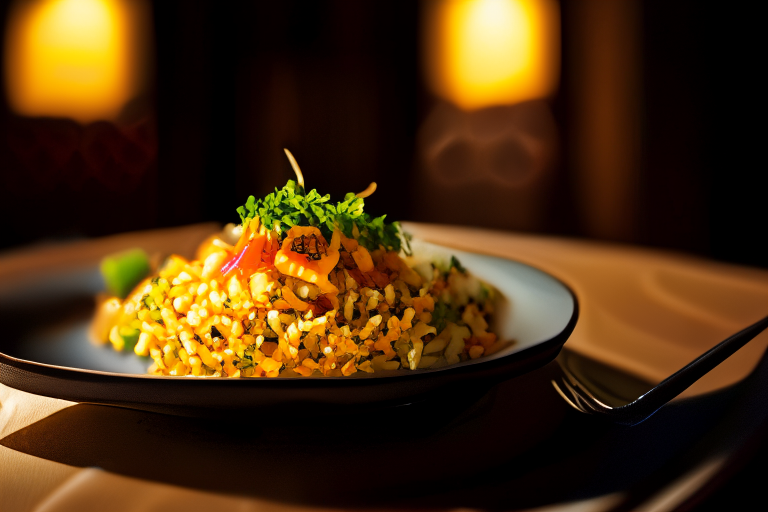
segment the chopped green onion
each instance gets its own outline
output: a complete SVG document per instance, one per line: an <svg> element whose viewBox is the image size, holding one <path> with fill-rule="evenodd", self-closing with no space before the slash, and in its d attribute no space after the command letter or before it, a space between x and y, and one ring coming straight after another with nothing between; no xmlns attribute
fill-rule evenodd
<svg viewBox="0 0 768 512"><path fill-rule="evenodd" d="M116 296L120 298L125 298L130 291L144 278L150 273L149 257L144 250L136 248L107 256L101 262L100 269L108 291Z"/></svg>
<svg viewBox="0 0 768 512"><path fill-rule="evenodd" d="M123 350L133 350L133 348L136 344L140 334L140 330L132 328L128 326L121 326L118 331L119 336L124 340L124 346Z"/></svg>

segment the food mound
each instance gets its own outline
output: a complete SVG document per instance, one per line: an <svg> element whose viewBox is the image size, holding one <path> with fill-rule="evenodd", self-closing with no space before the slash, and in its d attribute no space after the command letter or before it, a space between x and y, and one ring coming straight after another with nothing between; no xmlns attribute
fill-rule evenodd
<svg viewBox="0 0 768 512"><path fill-rule="evenodd" d="M102 302L97 317L103 343L109 341L116 350L130 350L153 359L149 373L175 376L248 377L348 376L357 372L378 372L383 370L436 368L487 355L505 346L489 328L494 290L468 273L454 257L450 262L418 262L408 255L409 244L398 223L386 223L383 217L373 218L363 212L365 194L347 194L343 202L333 203L313 190L306 194L297 166L298 180L257 201L251 196L245 206L238 209L243 223L226 227L222 233L209 238L200 246L193 262L172 254L154 276L141 282L124 301L115 296Z"/></svg>

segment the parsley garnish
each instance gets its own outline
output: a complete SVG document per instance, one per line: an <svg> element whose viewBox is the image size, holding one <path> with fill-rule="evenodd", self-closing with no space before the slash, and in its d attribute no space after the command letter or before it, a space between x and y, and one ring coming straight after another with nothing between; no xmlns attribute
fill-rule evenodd
<svg viewBox="0 0 768 512"><path fill-rule="evenodd" d="M455 256L456 255L452 255L451 258L449 270L449 272L451 268L456 268L459 273L466 274L467 272L467 270L466 270Z"/></svg>
<svg viewBox="0 0 768 512"><path fill-rule="evenodd" d="M461 317L460 312L454 309L453 307L442 300L438 300L435 305L432 315L432 319L429 324L430 325L435 327L439 334L445 328L448 322L458 322Z"/></svg>
<svg viewBox="0 0 768 512"><path fill-rule="evenodd" d="M384 221L387 216L373 217L364 212L364 199L352 193L347 193L343 201L335 203L330 201L330 195L321 195L314 189L308 192L294 181L290 179L284 187L258 200L251 195L245 204L237 209L244 226L257 216L267 229L276 231L281 235L294 226L313 226L318 228L328 241L331 237L334 229L337 225L345 236L356 239L360 244L370 250L375 250L383 246L385 249L399 251L402 245L400 224L396 222L388 223Z"/></svg>

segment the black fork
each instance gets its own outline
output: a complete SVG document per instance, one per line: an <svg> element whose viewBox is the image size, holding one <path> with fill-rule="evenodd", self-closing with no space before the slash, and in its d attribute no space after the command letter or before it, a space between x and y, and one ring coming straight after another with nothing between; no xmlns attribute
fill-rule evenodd
<svg viewBox="0 0 768 512"><path fill-rule="evenodd" d="M729 337L704 353L636 399L625 405L614 407L606 404L594 395L567 367L563 365L563 377L558 381L553 379L552 384L558 392L572 407L581 412L600 416L616 423L630 426L638 424L648 418L755 337L768 327L768 316Z"/></svg>

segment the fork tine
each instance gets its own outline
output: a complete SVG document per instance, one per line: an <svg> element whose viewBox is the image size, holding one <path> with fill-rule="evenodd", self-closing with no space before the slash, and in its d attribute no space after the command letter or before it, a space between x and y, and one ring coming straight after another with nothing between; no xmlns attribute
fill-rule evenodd
<svg viewBox="0 0 768 512"><path fill-rule="evenodd" d="M584 395L570 377L565 376L560 380L565 389L561 388L556 381L552 381L553 385L560 395L573 407L577 410L584 413L591 414L599 413L600 411L594 404L589 396Z"/></svg>
<svg viewBox="0 0 768 512"><path fill-rule="evenodd" d="M566 402L580 412L591 414L613 414L618 412L615 408L603 402L593 394L590 390L583 386L577 377L571 373L567 367L561 366L562 372L560 379L560 384L553 380L552 383L555 389Z"/></svg>
<svg viewBox="0 0 768 512"><path fill-rule="evenodd" d="M575 409L581 412L588 412L571 400L561 388L558 384L556 380L552 380L551 383L555 389L565 401ZM567 383L563 382L564 386L565 384L572 392L572 389Z"/></svg>

